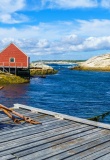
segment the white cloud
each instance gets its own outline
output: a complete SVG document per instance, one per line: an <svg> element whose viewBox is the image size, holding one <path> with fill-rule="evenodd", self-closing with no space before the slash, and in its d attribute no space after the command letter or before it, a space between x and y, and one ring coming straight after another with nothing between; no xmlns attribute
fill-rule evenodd
<svg viewBox="0 0 110 160"><path fill-rule="evenodd" d="M76 45L81 44L79 43L83 42L83 38L81 37L76 36L78 35L72 34L67 36L66 36L62 38L62 42L65 44Z"/></svg>
<svg viewBox="0 0 110 160"><path fill-rule="evenodd" d="M104 8L109 8L110 10L110 0L102 0L100 5Z"/></svg>
<svg viewBox="0 0 110 160"><path fill-rule="evenodd" d="M11 0L2 0L4 1L0 1L0 21L3 23L7 23L11 24L23 22L27 21L29 19L24 15L19 13L18 15L17 11L23 10L25 6L25 0L13 0L15 1Z"/></svg>
<svg viewBox="0 0 110 160"><path fill-rule="evenodd" d="M99 7L101 6L103 8L110 8L110 0L99 0L101 1L97 0L41 0L42 4L40 8L42 9L46 8L57 9L67 9L82 8L90 8Z"/></svg>
<svg viewBox="0 0 110 160"><path fill-rule="evenodd" d="M5 13L11 13L15 12L24 8L25 4L24 2L26 1L22 0L13 0L15 1L11 0L2 0L4 1L0 1L0 12Z"/></svg>
<svg viewBox="0 0 110 160"><path fill-rule="evenodd" d="M109 36L110 34L110 20L102 19L104 20L91 19L93 20L78 20L66 22L60 22L44 23L39 23L38 25L34 26L24 26L21 28L14 28L16 27L5 29L7 28L0 28L0 38L15 37L13 38L20 39L24 38L28 39L31 38L43 39L47 39L50 41L57 40L64 36L66 40L71 41L73 40L76 44L79 42L79 39L77 38L82 37L80 40L80 42L83 38L88 37L96 37ZM78 37L75 36L78 35Z"/></svg>
<svg viewBox="0 0 110 160"><path fill-rule="evenodd" d="M110 36L107 37L89 37L82 40L81 41L81 37L77 37L77 45L73 40L69 41L68 42L68 38L66 42L65 36L64 38L63 36L61 40L60 38L58 42L54 41L49 42L48 40L40 39L41 40L35 39L30 39L32 40L24 39L25 40L21 39L22 40L9 39L12 41L20 47L27 53L33 55L42 55L59 54L65 54L69 52L83 52L101 50L110 50ZM4 47L8 41L9 40L5 39L1 41L2 46L2 48L4 43ZM70 37L72 36L71 34ZM79 42L78 40L79 38Z"/></svg>
<svg viewBox="0 0 110 160"><path fill-rule="evenodd" d="M21 14L20 15L16 13L12 15L10 14L1 14L0 19L1 22L3 23L12 24L24 22L28 21L28 18L25 16Z"/></svg>
<svg viewBox="0 0 110 160"><path fill-rule="evenodd" d="M100 19L102 20L95 19L91 19L93 20L77 20L78 26L77 30L74 32L77 34L88 36L106 36L110 35L110 29L109 31L110 25L110 20L106 19Z"/></svg>
<svg viewBox="0 0 110 160"><path fill-rule="evenodd" d="M39 40L38 44L37 44L39 48L49 48L49 44L48 40L44 39L40 40Z"/></svg>
<svg viewBox="0 0 110 160"><path fill-rule="evenodd" d="M30 39L32 38L45 39L49 38L47 39L52 40L56 39L55 40L59 39L62 35L65 35L70 34L72 27L73 26L72 23L62 22L57 22L53 23L41 23L35 26L23 26L22 28L18 28L18 29L14 27L10 28L0 28L0 38L2 38L13 37L17 39L21 38L19 39L26 38L30 38Z"/></svg>
<svg viewBox="0 0 110 160"><path fill-rule="evenodd" d="M4 1L0 1L0 22L3 23L12 24L25 22L29 21L29 17L26 13L25 11L23 14L22 10L23 11L29 10L31 12L33 10L37 10L54 9L66 9L83 8L92 8L97 7L97 8L101 6L101 7L106 8L110 8L110 1L108 0L74 0L38 0L31 0L31 2L28 0L2 0ZM36 20L36 17L33 17L33 19L35 18Z"/></svg>
<svg viewBox="0 0 110 160"><path fill-rule="evenodd" d="M15 42L21 49L30 55L57 55L57 54L61 55L66 54L70 52L90 51L103 50L109 50L110 48L110 29L109 31L110 25L110 20L98 20L93 20L88 21L82 20L78 20L69 22L65 22L45 23L40 23L39 25L35 26L24 26L24 27L20 29L14 28L16 27L5 29L7 28L0 28L0 50L1 50L7 45L11 42Z"/></svg>
<svg viewBox="0 0 110 160"><path fill-rule="evenodd" d="M83 42L78 45L76 45L70 46L70 50L73 51L89 51L104 50L110 50L110 36L106 37L92 37L86 38Z"/></svg>
<svg viewBox="0 0 110 160"><path fill-rule="evenodd" d="M1 50L7 45L9 44L9 40L11 42L13 42L18 46L26 53L31 56L34 55L38 56L45 55L45 56L52 55L61 55L69 53L80 52L96 51L99 50L110 50L110 36L102 37L89 37L84 39L84 38L79 37L76 35L71 35L67 37L72 37L76 37L72 39L70 38L68 42L68 38L66 37L63 37L57 41L49 41L46 39L39 39L39 41L36 37L36 39L12 39L14 38L6 39L6 38L0 41L0 46ZM76 38L77 36L77 44L75 40Z"/></svg>
<svg viewBox="0 0 110 160"><path fill-rule="evenodd" d="M86 8L90 7L94 7L98 6L98 2L95 0L42 0L42 6L48 8L60 8L61 10L61 8L65 9L69 8L68 9L80 7L81 8L83 8L88 7Z"/></svg>
<svg viewBox="0 0 110 160"><path fill-rule="evenodd" d="M37 10L52 9L68 9L83 8L98 8L100 7L108 9L110 8L110 0L31 0L31 4L30 2L29 4L30 1L29 0L25 0L27 3L25 5L28 7L25 9L30 10Z"/></svg>

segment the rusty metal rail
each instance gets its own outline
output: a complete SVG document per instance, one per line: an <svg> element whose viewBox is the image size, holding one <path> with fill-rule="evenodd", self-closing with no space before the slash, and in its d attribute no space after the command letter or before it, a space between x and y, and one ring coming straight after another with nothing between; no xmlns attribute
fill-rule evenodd
<svg viewBox="0 0 110 160"><path fill-rule="evenodd" d="M0 104L0 110L2 110L8 117L12 119L14 123L20 124L21 122L21 120L23 120L28 123L35 124L41 124L41 122L37 121L34 120L29 117L27 117L11 109L4 106L5 105ZM19 117L21 119L18 119ZM18 118L16 118L17 116Z"/></svg>
<svg viewBox="0 0 110 160"><path fill-rule="evenodd" d="M3 86L0 86L0 90L4 88Z"/></svg>

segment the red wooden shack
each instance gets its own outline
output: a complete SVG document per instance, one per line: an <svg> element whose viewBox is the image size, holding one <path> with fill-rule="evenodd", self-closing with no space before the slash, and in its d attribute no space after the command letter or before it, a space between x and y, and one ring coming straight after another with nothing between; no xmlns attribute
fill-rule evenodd
<svg viewBox="0 0 110 160"><path fill-rule="evenodd" d="M0 54L0 66L9 67L24 68L28 68L29 66L29 57L14 44L12 43L4 49Z"/></svg>
<svg viewBox="0 0 110 160"><path fill-rule="evenodd" d="M1 51L0 56L0 69L3 69L3 71L7 70L9 72L13 72L13 68L15 71L15 75L19 70L24 69L28 69L29 67L29 62L30 64L29 60L30 60L28 56L15 45L16 44L11 43L11 44L7 46L4 50Z"/></svg>

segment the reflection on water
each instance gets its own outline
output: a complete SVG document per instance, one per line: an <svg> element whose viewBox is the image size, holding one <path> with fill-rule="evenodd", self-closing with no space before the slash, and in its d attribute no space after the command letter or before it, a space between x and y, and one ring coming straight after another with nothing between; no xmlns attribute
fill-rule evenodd
<svg viewBox="0 0 110 160"><path fill-rule="evenodd" d="M73 71L69 70L67 65L57 65L55 69L60 68L58 74L54 75L47 76L46 78L35 78L31 79L30 83L26 84L13 85L9 85L5 86L1 91L0 89L0 95L1 101L0 103L9 107L12 107L14 103L19 103L29 105L31 106L40 108L54 111L79 117L88 118L90 118L94 116L99 115L105 112L110 111L110 84L109 86L110 80L110 73L106 72L91 72L77 71ZM110 116L107 116L103 121L103 122L108 123L110 123Z"/></svg>
<svg viewBox="0 0 110 160"><path fill-rule="evenodd" d="M26 90L26 85L22 84L24 85L11 85L5 86L1 93L0 92L0 96L1 94L5 94L3 95L7 98L13 98L11 97L15 98L19 98L25 94Z"/></svg>
<svg viewBox="0 0 110 160"><path fill-rule="evenodd" d="M27 95L26 94L27 90L29 86L29 84L16 84L12 85L5 85L3 89L1 90L0 91L1 103L9 107L13 106L14 103L25 103L26 100L28 99L28 95ZM27 96L27 97L27 99L26 97L24 102L23 100L25 98L22 98L26 96L25 95Z"/></svg>

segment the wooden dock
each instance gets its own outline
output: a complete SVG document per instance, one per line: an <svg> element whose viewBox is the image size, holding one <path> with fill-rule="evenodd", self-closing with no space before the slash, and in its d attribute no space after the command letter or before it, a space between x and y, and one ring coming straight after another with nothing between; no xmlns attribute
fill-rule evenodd
<svg viewBox="0 0 110 160"><path fill-rule="evenodd" d="M0 160L97 160L110 160L110 125L91 121L83 119L65 115L40 109L27 106L19 104L14 104L14 110L41 122L43 124L34 125L27 123L23 122L20 124L15 124L2 112L0 112Z"/></svg>

